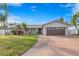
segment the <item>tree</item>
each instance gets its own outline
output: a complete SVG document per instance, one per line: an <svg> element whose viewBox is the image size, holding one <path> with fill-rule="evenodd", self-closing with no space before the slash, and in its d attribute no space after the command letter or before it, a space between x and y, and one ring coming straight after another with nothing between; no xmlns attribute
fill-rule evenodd
<svg viewBox="0 0 79 59"><path fill-rule="evenodd" d="M64 20L65 19L61 18L57 21L64 22Z"/></svg>
<svg viewBox="0 0 79 59"><path fill-rule="evenodd" d="M27 26L27 24L23 22L21 25L21 29L22 28L26 30Z"/></svg>
<svg viewBox="0 0 79 59"><path fill-rule="evenodd" d="M6 3L1 3L0 5L0 9L4 11L5 12L1 14L1 19L0 20L2 24L3 22L3 24L2 28L3 26L5 30L5 34L6 34L7 24L8 26L7 18L8 14L7 5Z"/></svg>
<svg viewBox="0 0 79 59"><path fill-rule="evenodd" d="M77 28L78 32L79 35L79 29L78 28L79 24L78 26L79 22L79 18L78 20L79 14L79 12L78 12L74 15L73 16L71 22L70 20L71 25L73 25Z"/></svg>
<svg viewBox="0 0 79 59"><path fill-rule="evenodd" d="M27 28L27 24L23 22L24 23L19 24L16 26L17 34L20 35L26 34Z"/></svg>
<svg viewBox="0 0 79 59"><path fill-rule="evenodd" d="M27 28L27 24L23 22L23 23L20 24L20 27L23 34L26 34Z"/></svg>
<svg viewBox="0 0 79 59"><path fill-rule="evenodd" d="M0 23L1 27L0 25L1 29L3 25L2 22L2 15L0 15Z"/></svg>
<svg viewBox="0 0 79 59"><path fill-rule="evenodd" d="M27 28L27 24L23 22L24 23L19 24L15 26L14 30L12 30L13 33L19 35L21 35L26 34Z"/></svg>
<svg viewBox="0 0 79 59"><path fill-rule="evenodd" d="M79 12L78 12L74 15L73 16L71 22L70 20L71 25L73 25L77 27L78 22L79 24L78 20L79 22L78 16L79 18Z"/></svg>
<svg viewBox="0 0 79 59"><path fill-rule="evenodd" d="M19 23L16 27L16 34L20 35L24 34L23 33L21 29L21 25Z"/></svg>

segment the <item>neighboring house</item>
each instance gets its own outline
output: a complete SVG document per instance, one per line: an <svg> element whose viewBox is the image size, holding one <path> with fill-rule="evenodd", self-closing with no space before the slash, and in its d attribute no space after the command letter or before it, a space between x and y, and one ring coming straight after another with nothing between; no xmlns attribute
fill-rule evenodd
<svg viewBox="0 0 79 59"><path fill-rule="evenodd" d="M0 34L4 34L7 33L7 34L11 33L11 29L9 28L8 27L5 31L5 28L0 28Z"/></svg>
<svg viewBox="0 0 79 59"><path fill-rule="evenodd" d="M6 31L4 27L2 29L0 26L0 34L12 34L11 31L17 24L18 26L18 23L14 23L12 24L8 24L7 28L6 26Z"/></svg>
<svg viewBox="0 0 79 59"><path fill-rule="evenodd" d="M78 34L78 32L75 26L72 26L62 22L58 21L52 21L45 24L41 25L28 25L27 28L27 34L36 34L49 35L67 35ZM9 29L9 33L11 30L12 29Z"/></svg>
<svg viewBox="0 0 79 59"><path fill-rule="evenodd" d="M78 34L78 29L74 26L69 26L67 30L68 30L68 34L66 35L70 35L73 34L71 35Z"/></svg>

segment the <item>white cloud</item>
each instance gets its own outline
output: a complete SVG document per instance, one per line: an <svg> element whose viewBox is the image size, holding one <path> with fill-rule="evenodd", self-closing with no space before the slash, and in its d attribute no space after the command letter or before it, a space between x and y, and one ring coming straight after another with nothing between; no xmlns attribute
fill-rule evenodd
<svg viewBox="0 0 79 59"><path fill-rule="evenodd" d="M73 5L70 4L68 4L64 7L71 7Z"/></svg>
<svg viewBox="0 0 79 59"><path fill-rule="evenodd" d="M31 24L33 20L34 19L29 19L31 18L27 19L17 16L13 15L9 15L11 16L8 16L8 22L11 23L20 23L25 22L23 23Z"/></svg>
<svg viewBox="0 0 79 59"><path fill-rule="evenodd" d="M66 15L65 13L65 18L67 16L71 17L73 15L71 13L67 13Z"/></svg>
<svg viewBox="0 0 79 59"><path fill-rule="evenodd" d="M36 9L37 7L33 5L32 7L31 5L31 11L36 11Z"/></svg>
<svg viewBox="0 0 79 59"><path fill-rule="evenodd" d="M31 19L26 19L30 22L33 20Z"/></svg>
<svg viewBox="0 0 79 59"><path fill-rule="evenodd" d="M0 13L4 13L5 11L4 10L0 10Z"/></svg>
<svg viewBox="0 0 79 59"><path fill-rule="evenodd" d="M77 4L73 4L61 5L59 6L66 8L70 7L71 9L71 14L72 12L71 16L72 16L76 13L79 12L79 3L75 3ZM66 14L66 16L69 16L69 14Z"/></svg>
<svg viewBox="0 0 79 59"><path fill-rule="evenodd" d="M79 4L77 2L77 5L76 3L72 9L72 14L74 14L78 12L79 12Z"/></svg>
<svg viewBox="0 0 79 59"><path fill-rule="evenodd" d="M18 16L17 16L12 15L8 16L8 22L11 23L20 23L24 21L22 20L26 20L25 19Z"/></svg>
<svg viewBox="0 0 79 59"><path fill-rule="evenodd" d="M36 11L36 9L31 9L31 11Z"/></svg>
<svg viewBox="0 0 79 59"><path fill-rule="evenodd" d="M7 4L10 6L14 6L21 7L23 5L20 3L11 3Z"/></svg>
<svg viewBox="0 0 79 59"><path fill-rule="evenodd" d="M74 6L73 5L69 3L69 4L64 5L62 4L61 3L60 7L66 8Z"/></svg>
<svg viewBox="0 0 79 59"><path fill-rule="evenodd" d="M31 6L31 8L36 8L36 6Z"/></svg>

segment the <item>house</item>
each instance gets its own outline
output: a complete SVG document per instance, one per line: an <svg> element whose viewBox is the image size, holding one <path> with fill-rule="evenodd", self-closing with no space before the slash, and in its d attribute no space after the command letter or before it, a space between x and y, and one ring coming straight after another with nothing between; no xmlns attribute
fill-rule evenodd
<svg viewBox="0 0 79 59"><path fill-rule="evenodd" d="M0 25L0 34L13 34L11 32L14 27L20 23L14 23L12 24L8 24L8 26L7 26L5 31L5 27L1 27Z"/></svg>
<svg viewBox="0 0 79 59"><path fill-rule="evenodd" d="M68 32L67 35L70 35L73 34L71 35L78 34L78 28L77 28L74 26L70 26L69 28L68 26L68 30L67 28Z"/></svg>
<svg viewBox="0 0 79 59"><path fill-rule="evenodd" d="M45 24L41 25L28 25L28 32L27 30L28 34L36 34L49 35L67 35L78 34L76 27L72 26L62 22L58 21L52 21ZM73 27L75 29L72 30ZM70 27L71 29L69 29Z"/></svg>
<svg viewBox="0 0 79 59"><path fill-rule="evenodd" d="M35 35L33 34L37 35L35 34L40 35L38 34L47 35L69 35L78 34L78 32L75 26L69 25L65 23L58 21L52 21L45 24L41 25L28 25L27 28L27 32L25 33L30 34L32 34ZM11 27L16 27L12 25L13 26L9 26L9 29L7 31L10 33L12 29ZM5 33L2 29L0 32L1 33L2 31L3 35Z"/></svg>
<svg viewBox="0 0 79 59"><path fill-rule="evenodd" d="M27 34L42 34L42 25L28 25L27 28Z"/></svg>

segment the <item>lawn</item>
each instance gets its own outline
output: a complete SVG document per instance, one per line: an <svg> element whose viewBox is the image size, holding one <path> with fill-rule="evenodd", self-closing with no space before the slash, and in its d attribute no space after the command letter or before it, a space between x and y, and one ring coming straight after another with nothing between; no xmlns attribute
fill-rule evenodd
<svg viewBox="0 0 79 59"><path fill-rule="evenodd" d="M37 36L35 35L25 35L21 36L15 35L0 35L0 56L16 56L20 55L32 47L37 41Z"/></svg>

